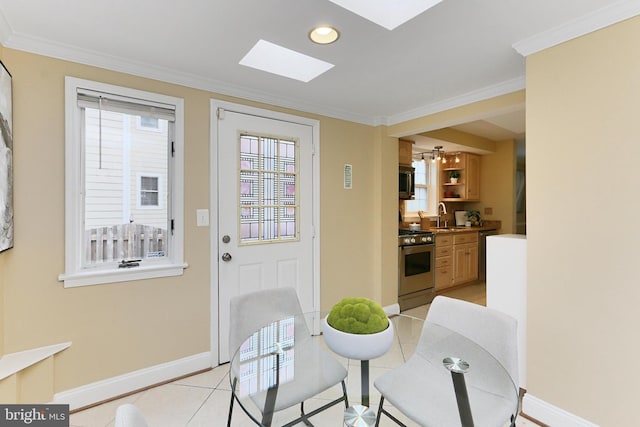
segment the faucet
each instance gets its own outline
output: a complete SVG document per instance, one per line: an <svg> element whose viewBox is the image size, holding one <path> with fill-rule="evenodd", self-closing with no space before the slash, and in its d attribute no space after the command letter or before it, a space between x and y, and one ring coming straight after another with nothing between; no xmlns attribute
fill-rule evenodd
<svg viewBox="0 0 640 427"><path fill-rule="evenodd" d="M437 229L438 228L440 228L440 210L442 207L442 212L445 216L447 213L447 211L446 206L444 202L440 202L438 206ZM445 219L445 227L447 226L447 222Z"/></svg>

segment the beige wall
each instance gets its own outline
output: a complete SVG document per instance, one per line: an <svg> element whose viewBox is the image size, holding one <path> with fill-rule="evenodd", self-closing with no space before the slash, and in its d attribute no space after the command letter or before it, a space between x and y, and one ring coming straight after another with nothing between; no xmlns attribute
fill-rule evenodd
<svg viewBox="0 0 640 427"><path fill-rule="evenodd" d="M495 153L480 156L480 187L481 203L468 203L465 208L479 211L483 220L500 220L502 225L500 233L515 233L515 173L516 165L515 140L505 140L496 142ZM489 206L492 210L492 214L488 214L483 210Z"/></svg>
<svg viewBox="0 0 640 427"><path fill-rule="evenodd" d="M55 392L209 350L210 323L209 230L195 227L195 209L209 207L209 101L213 97L239 102L243 101L206 92L4 48L1 57L14 76L15 194L15 248L0 255L0 299L3 321L0 333L6 353L67 341L73 341L73 346L56 358ZM133 282L65 289L56 277L64 270L64 79L66 75L181 97L185 99L185 260L190 264L184 276ZM389 174L379 170L396 167L397 157L386 155L393 143L378 136L372 127L275 108L273 109L320 119L321 209L321 306L326 308L345 295L361 295L396 301L380 288L381 278L396 275L397 264L374 266L389 249L381 247L388 239L381 234L396 227L392 213L397 194L386 181ZM344 163L354 164L354 190L344 190L342 183Z"/></svg>
<svg viewBox="0 0 640 427"><path fill-rule="evenodd" d="M208 204L208 187L199 183L208 176L208 113L209 97L206 93L21 52L5 48L3 58L13 75L14 105L14 153L15 247L8 252L3 271L5 290L3 311L5 316L5 353L72 340L73 346L56 357L56 392L88 383L209 350L209 321L208 236L194 227L194 215L186 215L185 258L190 265L183 277L65 289L56 277L64 271L64 76L68 75L183 97L187 113L185 119L186 161L185 206L188 213Z"/></svg>
<svg viewBox="0 0 640 427"><path fill-rule="evenodd" d="M379 300L380 291L373 288L380 280L374 277L374 260L380 248L380 231L374 227L380 209L374 205L375 190L381 186L375 183L374 177L376 173L375 153L380 142L375 140L374 131L372 127L331 119L324 119L321 124L321 197L320 201L321 215L321 281L323 285L321 304L323 309L328 309L344 296L359 295ZM353 168L353 190L344 190L344 164L351 164Z"/></svg>
<svg viewBox="0 0 640 427"><path fill-rule="evenodd" d="M638 268L638 233L633 221L640 205L638 196L640 145L638 141L638 116L640 112L640 56L637 49L640 36L640 16L532 55L526 61L527 87L527 205L528 261L528 393L602 426L640 425L640 413L636 410L640 372L635 366L635 359L640 350L637 327L640 322L640 276ZM625 212L609 208L625 200Z"/></svg>
<svg viewBox="0 0 640 427"><path fill-rule="evenodd" d="M373 268L375 272L373 278L379 281L376 287L381 293L379 299L385 307L397 302L398 284L398 248L397 244L398 222L398 211L396 203L389 202L387 195L392 194L394 202L397 198L398 180L397 168L399 151L397 138L391 138L386 135L387 127L378 127L376 131L375 182L379 185L374 190L375 206L379 206L380 215L376 215L375 207L371 214L374 218L374 230L378 230L379 243L376 248L378 257L374 259Z"/></svg>

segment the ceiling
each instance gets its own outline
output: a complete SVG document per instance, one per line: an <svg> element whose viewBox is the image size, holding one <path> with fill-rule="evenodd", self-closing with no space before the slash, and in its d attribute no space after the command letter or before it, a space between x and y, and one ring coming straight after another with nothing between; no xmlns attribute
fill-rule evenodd
<svg viewBox="0 0 640 427"><path fill-rule="evenodd" d="M446 0L390 31L327 0L136 0L89 1L85 0L0 0L0 42L3 46L212 91L218 93L372 125L385 124L389 125L468 103L524 89L525 55L640 13L637 0ZM260 38L335 65L329 71L306 83L240 65L240 61ZM494 139L524 135L524 108L520 110L454 126L460 130ZM324 46L313 44L306 35L317 24L330 24L342 34L336 43Z"/></svg>

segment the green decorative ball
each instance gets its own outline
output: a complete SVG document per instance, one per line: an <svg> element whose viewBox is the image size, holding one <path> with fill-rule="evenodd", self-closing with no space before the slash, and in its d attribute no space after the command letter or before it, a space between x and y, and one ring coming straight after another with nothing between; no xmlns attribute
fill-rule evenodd
<svg viewBox="0 0 640 427"><path fill-rule="evenodd" d="M327 323L334 328L343 332L357 334L371 334L380 332L384 330L388 327L388 319L385 312L379 304L367 298L355 298L345 298L334 305L327 319Z"/></svg>

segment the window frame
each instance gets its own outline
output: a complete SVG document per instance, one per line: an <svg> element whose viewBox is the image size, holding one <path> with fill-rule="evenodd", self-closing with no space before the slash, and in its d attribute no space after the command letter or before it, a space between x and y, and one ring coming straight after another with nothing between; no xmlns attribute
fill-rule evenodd
<svg viewBox="0 0 640 427"><path fill-rule="evenodd" d="M438 217L437 208L439 201L439 182L438 182L440 166L438 162L432 163L427 160L421 160L414 158L411 162L417 162L424 161L426 169L426 184L415 184L415 188L424 188L427 192L427 208L424 212L425 217ZM407 210L408 201L404 201L404 206L403 219L407 222L420 222L420 216L418 211Z"/></svg>
<svg viewBox="0 0 640 427"><path fill-rule="evenodd" d="M184 99L67 76L65 80L65 272L59 275L58 279L64 282L64 288L103 284L182 275L187 265L184 261L184 222L183 218L184 200ZM169 256L163 259L145 259L136 267L119 269L116 265L84 267L82 255L84 229L83 164L82 112L77 101L77 89L83 89L136 99L153 103L167 104L175 107L175 117L171 164L167 185L171 192L170 203L171 220L172 228L167 232L171 235L168 244Z"/></svg>

